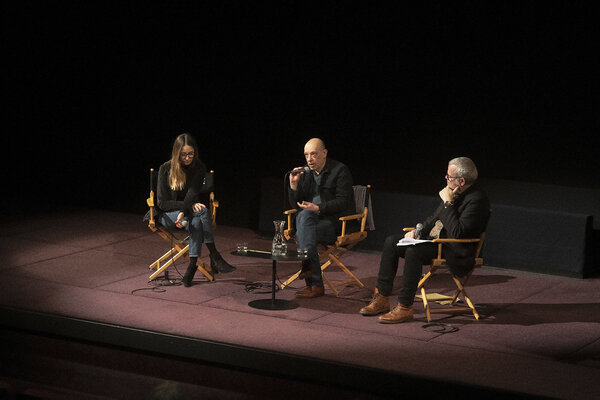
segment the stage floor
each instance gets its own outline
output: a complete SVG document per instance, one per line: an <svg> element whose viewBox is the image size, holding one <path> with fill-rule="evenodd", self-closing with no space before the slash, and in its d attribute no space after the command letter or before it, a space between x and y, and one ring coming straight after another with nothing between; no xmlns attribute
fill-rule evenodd
<svg viewBox="0 0 600 400"><path fill-rule="evenodd" d="M267 374L275 374L280 360L305 366L313 362L320 374L325 368L364 371L369 377L377 374L452 383L466 387L495 389L527 395L567 399L600 399L600 278L581 280L486 267L475 272L468 291L482 317L478 322L469 314L452 316L435 314L434 321L449 324L458 329L450 333L431 332L422 327L427 323L421 303L415 303L415 321L396 325L378 324L376 318L360 316L357 311L369 301L376 281L379 253L350 252L343 260L367 287L346 287L338 297L328 290L323 298L297 300L299 307L291 310L271 311L248 307L250 301L270 297L271 260L231 256L237 242L244 241L252 248L267 250L271 239L260 237L251 230L219 225L215 231L217 249L238 270L229 274L218 274L214 282L207 282L198 272L191 288L177 284L186 267L187 258L168 268L175 285L160 279L148 283L148 266L168 249L168 244L148 229L139 215L97 210L77 210L49 214L35 218L4 221L0 229L2 253L0 291L0 306L4 315L12 318L2 322L4 328L102 343L103 338L84 331L67 333L58 323L52 328L51 317L77 324L89 323L125 331L124 337L154 335L173 338L159 349L150 349L151 344L139 344L138 350L185 356L179 339L214 345L205 361ZM312 372L290 365L280 374L310 382ZM298 262L278 262L278 278L283 281L298 269ZM276 293L278 299L294 300L294 290L303 287L302 282L295 281L291 286ZM449 295L449 281L442 277L433 281L432 291ZM331 372L336 385L352 390L353 384ZM327 277L334 280L345 277L333 266ZM120 345L136 349L135 340ZM4 381L17 378L4 371ZM228 358L237 348L242 356ZM260 358L274 362L256 363ZM31 325L39 317L39 327Z"/></svg>

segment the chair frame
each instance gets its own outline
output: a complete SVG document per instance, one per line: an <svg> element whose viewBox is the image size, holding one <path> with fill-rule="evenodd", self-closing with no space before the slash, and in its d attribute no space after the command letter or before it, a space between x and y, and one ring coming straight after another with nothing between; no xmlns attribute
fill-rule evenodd
<svg viewBox="0 0 600 400"><path fill-rule="evenodd" d="M480 268L483 264L483 260L481 253L485 237L485 231L480 236L480 238L464 239L443 238L433 239L433 242L438 244L438 253L436 258L431 260L430 269L420 280L417 289L421 294L428 322L431 322L431 314L436 313L457 313L472 312L477 321L480 317L474 304L468 295L465 288L475 268ZM474 267L466 276L459 278L451 272L449 266L444 258L442 258L442 248L444 243L478 243L475 254ZM425 286L429 279L437 273L439 269L447 269L457 289L450 303L452 307L438 308L440 307L432 308L427 298ZM453 306L459 300L461 294L468 307L467 307ZM415 228L404 228L404 231L410 231Z"/></svg>
<svg viewBox="0 0 600 400"><path fill-rule="evenodd" d="M146 202L150 209L150 218L148 224L149 229L156 233L172 246L170 250L165 253L149 266L148 269L157 269L149 277L150 282L160 275L163 271L167 274L166 269L181 257L189 253L189 235L183 239L178 239L174 233L161 226L157 225L156 221L154 179L154 169L150 168L150 193ZM219 203L215 199L214 192L211 191L209 197L209 205L212 217L212 224L214 230L216 227L216 213ZM199 271L210 281L214 281L211 268L198 257L197 266ZM215 174L212 169L209 174Z"/></svg>
<svg viewBox="0 0 600 400"><path fill-rule="evenodd" d="M348 268L340 259L346 252L350 250L367 237L366 224L367 220L369 195L371 186L367 185L367 189L365 197L365 205L362 212L348 216L340 217L339 220L342 224L341 233L337 238L335 243L331 245L318 244L319 256L323 280L326 285L339 297L339 291L337 287L355 284L362 288L365 286ZM325 270L333 264L339 266L343 272L349 276L348 280L337 282L331 281L326 277ZM287 240L291 240L295 233L292 216L298 212L297 208L284 211L284 213L287 217L287 228L284 232L284 235ZM359 232L346 233L348 221L359 220L361 221ZM299 277L301 270L293 275L279 287L283 289Z"/></svg>

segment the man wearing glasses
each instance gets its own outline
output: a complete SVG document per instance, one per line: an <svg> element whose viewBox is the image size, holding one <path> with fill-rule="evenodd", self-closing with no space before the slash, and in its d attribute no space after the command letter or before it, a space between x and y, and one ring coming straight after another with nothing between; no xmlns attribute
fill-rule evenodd
<svg viewBox="0 0 600 400"><path fill-rule="evenodd" d="M437 256L437 244L429 242L406 246L398 246L398 241L404 237L418 239L451 238L477 238L485 230L490 211L490 205L486 194L476 183L478 172L474 162L466 157L458 157L449 161L446 176L446 185L439 193L441 203L432 215L423 223L422 234L415 238L414 231L391 235L386 238L381 258L377 286L371 303L359 311L363 316L373 316L381 314L378 318L379 323L399 323L412 320L413 316L412 306L422 271L423 264L427 264ZM460 277L465 276L473 266L474 255L476 247L472 244L453 243L444 246L443 253L454 274ZM404 258L403 286L398 297L398 305L391 312L389 298L392 291L400 257Z"/></svg>

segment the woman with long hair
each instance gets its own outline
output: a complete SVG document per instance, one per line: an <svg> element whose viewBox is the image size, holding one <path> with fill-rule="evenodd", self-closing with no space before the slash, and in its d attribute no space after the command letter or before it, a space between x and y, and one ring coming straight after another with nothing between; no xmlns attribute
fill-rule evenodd
<svg viewBox="0 0 600 400"><path fill-rule="evenodd" d="M207 168L198 156L198 145L191 135L185 133L180 135L175 139L170 160L161 165L158 176L157 192L158 208L162 211L159 217L160 223L168 229L186 229L189 233L189 254L190 262L182 281L184 286L190 287L197 268L197 260L200 256L202 243L206 245L210 252L211 268L214 273L227 273L236 269L225 261L215 247L210 210L200 202L200 194Z"/></svg>

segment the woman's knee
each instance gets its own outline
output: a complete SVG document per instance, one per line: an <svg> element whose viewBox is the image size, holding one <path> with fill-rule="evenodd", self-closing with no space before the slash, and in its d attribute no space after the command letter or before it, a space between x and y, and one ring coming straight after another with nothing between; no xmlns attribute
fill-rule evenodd
<svg viewBox="0 0 600 400"><path fill-rule="evenodd" d="M192 217L200 217L207 216L209 213L208 209L205 207L204 207L199 210L201 211L193 211Z"/></svg>
<svg viewBox="0 0 600 400"><path fill-rule="evenodd" d="M210 214L207 208L203 208L199 211L194 211L192 215L192 219L197 219L202 221L206 221L210 220Z"/></svg>

